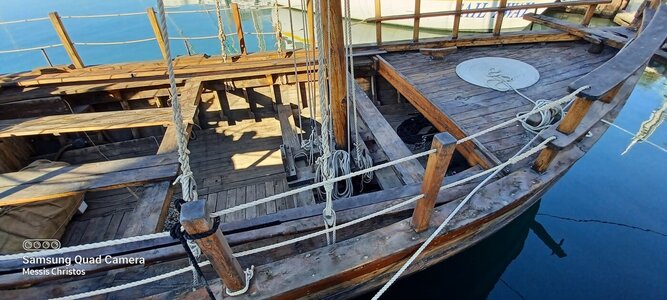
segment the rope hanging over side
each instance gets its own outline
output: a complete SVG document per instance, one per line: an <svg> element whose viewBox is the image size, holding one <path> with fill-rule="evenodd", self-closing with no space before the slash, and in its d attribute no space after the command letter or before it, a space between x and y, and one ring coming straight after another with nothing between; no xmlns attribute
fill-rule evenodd
<svg viewBox="0 0 667 300"><path fill-rule="evenodd" d="M276 44L277 50L279 54L283 54L285 51L285 43L284 38L282 32L282 26L279 18L278 9L278 5L277 0L274 2L273 11L274 26L275 30Z"/></svg>

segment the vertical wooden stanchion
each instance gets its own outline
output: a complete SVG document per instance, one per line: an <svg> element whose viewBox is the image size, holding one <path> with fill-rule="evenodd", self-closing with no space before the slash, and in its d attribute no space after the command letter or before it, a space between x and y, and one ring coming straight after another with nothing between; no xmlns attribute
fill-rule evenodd
<svg viewBox="0 0 667 300"><path fill-rule="evenodd" d="M425 195L422 199L418 200L412 217L412 223L416 232L421 232L427 229L443 179L451 160L456 144L456 139L448 133L440 133L435 135L432 144L431 148L437 151L429 155L421 189L421 193Z"/></svg>
<svg viewBox="0 0 667 300"><path fill-rule="evenodd" d="M323 34L324 40L328 40L330 36L330 40L324 43L324 47L319 51L326 51L329 55L329 59L328 74L330 82L331 106L332 124L335 142L338 149L347 149L347 88L346 75L348 72L346 65L345 46L343 38L343 34L341 0L321 0L322 16L322 26L329 30L328 35L324 29Z"/></svg>
<svg viewBox="0 0 667 300"><path fill-rule="evenodd" d="M460 23L461 17L461 13L463 0L456 0L456 4L455 9L457 12L454 18L454 22L452 28L452 39L457 39L459 34Z"/></svg>
<svg viewBox="0 0 667 300"><path fill-rule="evenodd" d="M156 13L153 8L154 7L150 7L146 9L148 19L153 31L155 37L164 60L165 58L166 60L167 56L165 42L163 38L161 29L160 29Z"/></svg>
<svg viewBox="0 0 667 300"><path fill-rule="evenodd" d="M314 11L313 2L316 0L307 0L307 20L308 36L309 40L310 48L314 50L316 47L314 17Z"/></svg>
<svg viewBox="0 0 667 300"><path fill-rule="evenodd" d="M63 24L57 12L50 12L49 15L50 20L60 40L75 68L84 68L85 66L83 62L69 36L63 25Z"/></svg>
<svg viewBox="0 0 667 300"><path fill-rule="evenodd" d="M557 128L557 130L565 134L569 134L573 133L586 115L592 104L592 101L581 97L577 97L568 112L562 120ZM558 153L559 150L551 146L549 146L541 151L536 160L532 168L540 173L546 171L550 164Z"/></svg>
<svg viewBox="0 0 667 300"><path fill-rule="evenodd" d="M231 7L233 19L236 27L237 29L237 36L239 41L239 45L241 53L241 55L247 55L247 51L244 36L241 19L239 8L237 3L231 3Z"/></svg>
<svg viewBox="0 0 667 300"><path fill-rule="evenodd" d="M376 29L375 27L376 33L376 43L379 47L382 43L382 28L381 21L376 21L375 23ZM381 0L375 0L375 17L376 19L381 18Z"/></svg>
<svg viewBox="0 0 667 300"><path fill-rule="evenodd" d="M589 5L585 13L581 22L582 25L587 26L589 25L592 18L594 14L597 7L597 4L591 4L593 5Z"/></svg>
<svg viewBox="0 0 667 300"><path fill-rule="evenodd" d="M415 0L415 10L414 15L415 13L413 28L413 42L417 42L419 40L420 24L420 13L421 9L420 8L421 0Z"/></svg>
<svg viewBox="0 0 667 300"><path fill-rule="evenodd" d="M507 6L507 0L500 0L499 3L499 10L497 11L495 23L493 31L493 35L496 36L500 35L501 30L504 16L506 10L502 10Z"/></svg>
<svg viewBox="0 0 667 300"><path fill-rule="evenodd" d="M568 112L558 126L557 130L563 133L568 134L572 133L580 123L585 116L593 102L582 97L577 97Z"/></svg>
<svg viewBox="0 0 667 300"><path fill-rule="evenodd" d="M233 256L233 252L221 231L218 227L214 233L208 236L195 240L204 255L206 255L212 266L227 288L232 291L237 291L245 288L245 275L237 259ZM189 235L193 235L203 233L209 231L212 225L207 214L206 209L205 201L201 200L197 200L182 204L180 216L180 223Z"/></svg>

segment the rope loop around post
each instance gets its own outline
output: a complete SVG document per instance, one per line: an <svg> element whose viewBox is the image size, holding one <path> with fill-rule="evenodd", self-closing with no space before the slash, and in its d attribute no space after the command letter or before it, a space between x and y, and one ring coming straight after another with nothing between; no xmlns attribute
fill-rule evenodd
<svg viewBox="0 0 667 300"><path fill-rule="evenodd" d="M254 265L251 265L251 267L244 270L245 278L245 287L237 291L230 291L227 287L225 290L226 294L233 297L241 295L245 293L249 289L250 283L254 275Z"/></svg>

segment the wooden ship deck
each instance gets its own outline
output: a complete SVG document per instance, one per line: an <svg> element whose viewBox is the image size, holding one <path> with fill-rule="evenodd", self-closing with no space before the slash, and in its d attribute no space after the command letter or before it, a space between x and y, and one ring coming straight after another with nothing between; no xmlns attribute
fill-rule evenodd
<svg viewBox="0 0 667 300"><path fill-rule="evenodd" d="M179 185L171 184L179 174L178 145L170 98L170 82L164 61L85 66L65 31L61 36L75 67L42 68L25 72L0 77L0 224L6 225L34 205L66 200L75 204L70 217L58 229L63 250L83 244L84 248L51 253L50 257L101 256L145 258L142 264L74 264L87 273L83 276L22 274L24 268L68 269L61 263L26 263L10 250L0 254L0 295L1 299L49 298L70 296L115 299L207 298L207 290L200 286L193 290L188 257L180 242L161 232L196 219L210 226L209 214L249 204L246 208L223 214L214 234L196 240L207 258L223 259L201 267L213 293L220 297L244 275L231 266L255 267L248 291L234 298L348 298L376 289L389 280L431 234L437 234L403 275L422 270L484 239L530 208L600 137L608 126L599 120L614 121L649 59L667 38L667 5L658 1L647 3L640 35L626 28L588 28L595 6L606 1L576 1L589 7L582 24L569 24L544 16L526 14L523 18L555 28L544 31L501 33L502 16L491 33L467 36L420 40L418 25L413 42L382 42L380 30L376 44L354 46L354 81L349 81L357 103L349 106L350 123L358 129L362 148L369 153L374 165L389 165L373 171L374 179L361 187L354 177L354 195L332 201L337 220L336 242L328 246L324 233L294 242L288 240L321 231L326 200L314 188L298 190L317 182L314 168L299 154L304 140L321 128L321 112L311 99L318 97L315 51L297 50L278 53L243 53L224 62L217 56L184 56L173 61L189 156L200 200L182 205L190 210L179 215L173 203L184 196ZM545 145L519 161L507 165L535 136L516 122L475 138L469 137L533 109L535 104L511 91L503 92L473 85L456 76L455 67L463 61L490 55L527 61L542 75L538 83L520 92L532 99L556 100L583 86L566 115L538 135L536 144ZM435 136L433 144L409 143L400 127L411 119L423 119L434 134L409 132L411 137ZM138 282L176 270L186 270L167 278L99 294L80 294ZM67 164L23 170L28 164L39 159ZM394 163L430 149L437 149L426 157ZM251 206L256 201L291 191L295 193ZM203 206L202 215L189 220L197 206ZM447 219L449 223L441 234L435 229ZM441 190L442 186L464 179L468 181ZM121 243L93 244L132 237ZM268 252L254 252L258 247L272 247ZM482 176L497 171L488 183ZM368 21L380 24L384 18L380 16ZM384 212L374 218L362 219L377 212ZM441 13L462 15L465 11ZM400 18L419 18L419 14Z"/></svg>

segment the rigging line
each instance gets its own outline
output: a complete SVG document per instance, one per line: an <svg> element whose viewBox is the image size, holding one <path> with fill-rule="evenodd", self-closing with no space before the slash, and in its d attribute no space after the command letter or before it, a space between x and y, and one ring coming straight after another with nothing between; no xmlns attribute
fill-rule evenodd
<svg viewBox="0 0 667 300"><path fill-rule="evenodd" d="M299 127L299 133L300 141L303 141L303 130L302 117L301 119L302 113L302 94L298 77L297 60L295 52L295 42L293 38L292 43L292 52L294 67L294 71L297 93L297 103L298 111L299 119L298 117ZM291 0L288 0L288 5L290 26L291 34L294 35L294 30L292 12ZM276 12L277 10L277 0L276 3Z"/></svg>
<svg viewBox="0 0 667 300"><path fill-rule="evenodd" d="M484 185L498 174L504 168L497 168L493 173L486 178L473 189L456 207L447 217L423 243L413 254L407 261L373 297L372 299L375 300L379 299L387 290L407 269L426 248L445 228L453 218L463 207ZM540 135L536 135L509 160L508 162L515 160L522 160L532 155L545 148L547 144L556 137L549 138L527 152L520 154Z"/></svg>
<svg viewBox="0 0 667 300"><path fill-rule="evenodd" d="M46 49L64 46L61 44L52 44L54 45L36 46L38 47L24 48L8 50L1 50L0 53L1 54L15 53L29 51L39 50Z"/></svg>
<svg viewBox="0 0 667 300"><path fill-rule="evenodd" d="M123 41L111 42L73 42L74 45L91 46L98 46L117 45L121 45L137 43L152 41L157 40L155 39L157 38L153 37L152 38L148 38L142 39Z"/></svg>
<svg viewBox="0 0 667 300"><path fill-rule="evenodd" d="M144 15L147 13L145 12L132 12L128 13L124 13L108 14L88 15L80 15L62 16L59 18L64 19L78 19L97 18L118 17L131 16L140 15Z"/></svg>
<svg viewBox="0 0 667 300"><path fill-rule="evenodd" d="M218 34L217 36L220 43L221 51L221 56L223 60L223 62L227 62L227 53L225 44L226 40L226 36L224 30L224 26L222 18L221 9L221 5L220 0L215 0L215 6L216 18L218 30Z"/></svg>
<svg viewBox="0 0 667 300"><path fill-rule="evenodd" d="M0 22L0 25L4 25L20 23L25 23L39 21L49 20L49 17L41 17L39 18L35 18L16 20L8 21L4 21Z"/></svg>

